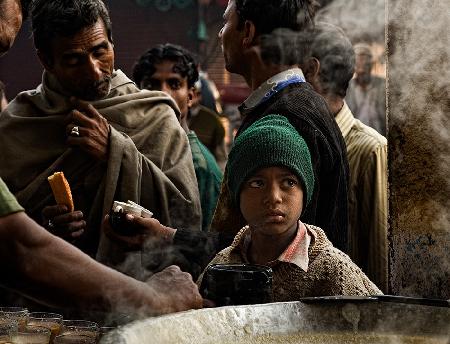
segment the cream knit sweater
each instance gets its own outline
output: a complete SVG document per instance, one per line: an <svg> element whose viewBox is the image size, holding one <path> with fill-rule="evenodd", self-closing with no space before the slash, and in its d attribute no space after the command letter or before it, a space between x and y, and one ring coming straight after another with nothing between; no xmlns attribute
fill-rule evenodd
<svg viewBox="0 0 450 344"><path fill-rule="evenodd" d="M313 233L315 237L311 242L308 252L309 258L309 265L307 273L295 264L277 261L272 267L273 273L273 302L294 301L304 297L329 296L337 295L358 296L381 295L382 293L373 282L371 282L358 266L352 262L348 256L333 246L322 229L311 225L306 225L309 231ZM238 246L245 229L242 229L236 236L232 245L218 253L208 266L212 264L246 263L246 259L243 258ZM196 284L201 284L203 273Z"/></svg>

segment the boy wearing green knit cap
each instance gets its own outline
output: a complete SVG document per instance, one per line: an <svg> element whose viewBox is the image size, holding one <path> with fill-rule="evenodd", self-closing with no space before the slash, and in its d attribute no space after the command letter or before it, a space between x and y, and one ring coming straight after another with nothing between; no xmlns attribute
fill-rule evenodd
<svg viewBox="0 0 450 344"><path fill-rule="evenodd" d="M249 263L270 266L273 271L273 301L292 301L304 297L338 295L374 295L382 293L351 260L348 256L333 246L321 228L302 223L299 219L311 198L314 188L314 177L308 145L284 116L270 115L258 120L243 132L236 140L230 153L227 166L228 180L228 187L235 203L240 210L248 225L241 229L230 246L218 253L209 264ZM197 283L201 284L202 275Z"/></svg>

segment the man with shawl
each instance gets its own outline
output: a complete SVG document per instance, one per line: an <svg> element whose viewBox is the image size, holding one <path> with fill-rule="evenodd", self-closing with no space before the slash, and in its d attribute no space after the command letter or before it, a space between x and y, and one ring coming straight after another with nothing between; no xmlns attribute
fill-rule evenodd
<svg viewBox="0 0 450 344"><path fill-rule="evenodd" d="M151 210L163 223L195 229L200 228L201 212L197 186L187 137L178 123L174 111L179 111L172 99L161 92L140 91L123 72L114 69L114 56L110 18L105 6L101 0L68 0L48 1L34 0L30 6L34 41L38 56L45 69L42 82L36 89L19 94L1 115L0 128L1 164L0 175L32 218L39 220L44 215L44 225L54 233L71 240L84 251L100 261L116 266L124 259L124 255L106 238L101 235L99 230L103 216L109 211L114 200L123 201L131 200ZM71 185L76 211L70 212L63 206L55 206L47 177L57 171L63 171ZM134 271L126 271L134 276Z"/></svg>

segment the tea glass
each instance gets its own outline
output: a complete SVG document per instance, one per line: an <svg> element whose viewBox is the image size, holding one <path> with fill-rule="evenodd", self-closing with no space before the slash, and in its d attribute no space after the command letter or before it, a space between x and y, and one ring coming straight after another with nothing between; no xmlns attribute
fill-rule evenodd
<svg viewBox="0 0 450 344"><path fill-rule="evenodd" d="M85 335L74 332L69 332L71 333L64 333L55 337L54 344L95 344L97 339L88 335Z"/></svg>
<svg viewBox="0 0 450 344"><path fill-rule="evenodd" d="M69 335L71 334L92 337L90 338L98 339L100 331L99 326L97 323L85 320L64 320L62 328L61 335Z"/></svg>
<svg viewBox="0 0 450 344"><path fill-rule="evenodd" d="M11 344L47 344L51 343L50 341L51 335L51 331L47 328L35 326L28 326L24 329L18 330L17 333L11 335Z"/></svg>
<svg viewBox="0 0 450 344"><path fill-rule="evenodd" d="M18 324L19 329L25 329L26 326L29 313L27 309L26 308L18 307L0 307L0 322L2 322L6 320L7 319L11 319L17 322Z"/></svg>
<svg viewBox="0 0 450 344"><path fill-rule="evenodd" d="M54 313L40 312L33 312L29 314L28 322L27 327L41 327L46 328L51 331L50 343L53 343L54 338L58 335L61 331L63 320L63 316L59 314Z"/></svg>
<svg viewBox="0 0 450 344"><path fill-rule="evenodd" d="M5 318L0 318L0 344L7 344L11 343L11 336L17 333L18 326L17 321L11 319Z"/></svg>

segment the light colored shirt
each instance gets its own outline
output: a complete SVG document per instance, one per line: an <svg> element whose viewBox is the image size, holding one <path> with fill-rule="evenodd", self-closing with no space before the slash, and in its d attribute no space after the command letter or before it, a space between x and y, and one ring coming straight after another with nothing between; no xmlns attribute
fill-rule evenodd
<svg viewBox="0 0 450 344"><path fill-rule="evenodd" d="M303 223L299 220L297 233L294 239L278 258L274 261L267 263L268 266L273 266L278 262L290 263L294 264L306 272L308 271L308 266L309 262L308 251L311 240L312 232L308 231ZM251 241L251 232L248 225L241 230L240 240L234 242L231 246L236 250L240 250L243 260L247 263L249 263L248 258L249 254L248 252Z"/></svg>
<svg viewBox="0 0 450 344"><path fill-rule="evenodd" d="M349 194L349 245L350 249L349 256L368 276L378 286L385 292L387 291L388 252L387 235L387 141L385 137L355 118L345 102L343 107L336 117L336 121L343 135L347 148L347 154L350 172Z"/></svg>

